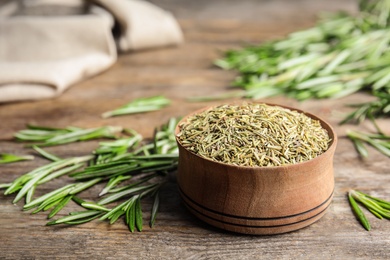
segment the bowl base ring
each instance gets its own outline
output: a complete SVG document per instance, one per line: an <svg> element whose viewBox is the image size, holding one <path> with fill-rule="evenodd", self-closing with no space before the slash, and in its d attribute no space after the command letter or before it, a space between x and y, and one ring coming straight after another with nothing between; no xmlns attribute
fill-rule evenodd
<svg viewBox="0 0 390 260"><path fill-rule="evenodd" d="M330 205L333 195L333 191L330 195L324 202L310 210L290 216L271 218L249 218L224 214L209 209L195 202L190 198L179 188L179 192L185 205L191 213L201 220L215 227L225 230L233 232L254 235L266 235L279 234L294 231L308 226L319 220L323 216Z"/></svg>

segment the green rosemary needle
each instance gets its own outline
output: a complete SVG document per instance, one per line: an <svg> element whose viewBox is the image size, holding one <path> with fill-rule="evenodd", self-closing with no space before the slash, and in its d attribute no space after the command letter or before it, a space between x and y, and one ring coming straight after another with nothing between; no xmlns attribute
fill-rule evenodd
<svg viewBox="0 0 390 260"><path fill-rule="evenodd" d="M129 114L141 113L146 112L158 110L170 104L170 100L162 96L155 96L151 97L145 98L140 98L136 99L131 102L124 105L114 110L103 113L102 116L103 118L107 118L109 117L122 115Z"/></svg>
<svg viewBox="0 0 390 260"><path fill-rule="evenodd" d="M354 198L354 195L353 197L354 192L352 189L348 194L349 201L353 211L354 211L358 219L363 226L368 232L371 228L370 224L363 212L359 207Z"/></svg>
<svg viewBox="0 0 390 260"><path fill-rule="evenodd" d="M53 161L59 161L62 159L46 151L35 145L33 146L31 147L36 151L42 156L47 159Z"/></svg>
<svg viewBox="0 0 390 260"><path fill-rule="evenodd" d="M390 202L371 196L359 191L353 190L348 191L348 196L352 209L355 213L358 219L365 229L369 231L371 228L370 224L368 220L356 202L358 202L368 210L379 219L384 219L382 218L390 219Z"/></svg>
<svg viewBox="0 0 390 260"><path fill-rule="evenodd" d="M377 99L377 100L369 102L358 104L349 105L356 108L356 110L347 115L344 120L341 121L340 124L344 124L350 122L355 122L360 123L366 119L370 119L375 118L382 116L390 116L390 93L383 92L379 92L376 91L372 93Z"/></svg>
<svg viewBox="0 0 390 260"><path fill-rule="evenodd" d="M64 144L73 142L90 140L100 138L118 138L114 135L123 131L122 127L114 126L107 126L95 128L88 129L84 129L76 127L69 127L62 129L29 125L26 127L29 129L22 130L15 134L15 138L20 141L33 142L38 142L34 145L43 146L51 146Z"/></svg>
<svg viewBox="0 0 390 260"><path fill-rule="evenodd" d="M354 143L355 147L358 152L362 157L366 157L368 156L368 152L365 146L365 144L369 144L370 145L383 154L389 157L390 157L390 136L383 133L373 134L368 133L364 133L359 131L348 130L347 133L347 137Z"/></svg>
<svg viewBox="0 0 390 260"><path fill-rule="evenodd" d="M8 153L3 153L1 154L0 155L0 164L5 164L12 163L20 161L29 160L33 160L34 158L34 156L30 155L16 155Z"/></svg>
<svg viewBox="0 0 390 260"><path fill-rule="evenodd" d="M111 190L116 187L119 183L125 180L132 178L132 176L131 175L127 176L120 175L112 177L111 177L107 183L105 187L99 194L99 196L102 196L106 194Z"/></svg>
<svg viewBox="0 0 390 260"><path fill-rule="evenodd" d="M96 210L88 210L80 212L79 212L68 215L70 216L63 217L59 219L48 222L46 225L50 226L51 225L61 224L61 223L74 225L79 224L85 223L93 220L99 217L104 214L103 212Z"/></svg>
<svg viewBox="0 0 390 260"><path fill-rule="evenodd" d="M159 201L159 191L157 191L154 195L154 200L151 212L151 215L149 225L151 227L153 227L156 219L157 214L159 207L160 202Z"/></svg>

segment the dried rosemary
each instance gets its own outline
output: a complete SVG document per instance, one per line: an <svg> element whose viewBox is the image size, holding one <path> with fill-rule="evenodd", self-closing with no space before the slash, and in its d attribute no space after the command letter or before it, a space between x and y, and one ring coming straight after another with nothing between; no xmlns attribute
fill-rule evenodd
<svg viewBox="0 0 390 260"><path fill-rule="evenodd" d="M264 104L243 104L241 105L223 105L212 108L188 118L186 122L179 125L180 131L177 136L181 144L187 149L200 156L220 162L242 166L277 166L302 162L309 160L321 154L328 149L330 139L326 130L321 126L320 122L309 117L302 113L277 106L272 106Z"/></svg>

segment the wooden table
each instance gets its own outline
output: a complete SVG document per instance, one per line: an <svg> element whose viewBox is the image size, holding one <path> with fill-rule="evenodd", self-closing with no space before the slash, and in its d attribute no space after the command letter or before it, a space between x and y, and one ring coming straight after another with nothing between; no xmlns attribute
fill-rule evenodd
<svg viewBox="0 0 390 260"><path fill-rule="evenodd" d="M174 177L162 192L160 213L154 228L145 227L143 232L130 233L121 221L113 225L97 221L78 226L64 226L46 227L46 214L41 213L34 215L22 211L22 204L12 205L13 196L0 195L0 259L70 258L75 259L115 259L295 259L390 259L390 223L386 220L381 221L372 216L368 216L373 228L370 232L365 231L353 216L345 194L351 188L363 190L382 198L390 199L389 159L369 147L370 158L360 160L350 141L345 138L346 129L373 129L368 125L351 125L339 126L338 122L349 109L344 104L360 102L370 98L364 94L359 93L339 100L306 101L301 103L284 97L270 98L262 101L282 104L309 111L325 119L333 125L339 137L339 141L334 162L336 187L333 202L323 218L309 227L287 234L271 236L245 236L221 231L199 221L187 211L180 199ZM354 12L354 1L312 1L254 1L171 1L155 1L178 16L185 35L186 43L176 48L168 48L121 55L117 63L107 71L74 86L60 97L52 100L5 104L0 105L0 151L21 154L32 153L32 151L13 141L12 134L25 128L26 123L63 127L70 125L85 127L93 127L105 125L119 125L135 129L146 137L151 137L155 128L174 116L181 116L201 107L219 102L203 103L186 101L186 97L225 93L236 74L218 69L212 65L212 61L221 56L221 51L248 43L258 43L265 40L281 37L289 32L313 25L315 21L314 16L319 10L334 10L341 9ZM139 97L151 96L161 94L171 99L172 105L158 112L102 119L99 114ZM46 163L45 159L37 158L33 161L0 166L0 183L9 182L18 176ZM97 147L97 140L83 143L51 147L47 150L62 157L77 156L87 154ZM37 193L42 194L67 183L68 179L61 178L43 186ZM93 189L83 194L85 198L93 198L99 189ZM386 130L390 127L389 120L380 120L379 124ZM145 204L145 223L150 207L150 202ZM78 206L69 206L74 210Z"/></svg>

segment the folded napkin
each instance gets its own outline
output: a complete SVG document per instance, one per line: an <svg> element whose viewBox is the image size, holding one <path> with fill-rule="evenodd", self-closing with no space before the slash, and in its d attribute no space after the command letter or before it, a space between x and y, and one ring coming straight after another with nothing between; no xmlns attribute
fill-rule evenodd
<svg viewBox="0 0 390 260"><path fill-rule="evenodd" d="M32 100L56 97L73 84L81 80L101 72L108 68L116 61L118 52L123 52L179 44L183 38L180 28L171 14L146 1L138 0L25 0L23 1L12 1L0 8L0 102Z"/></svg>

